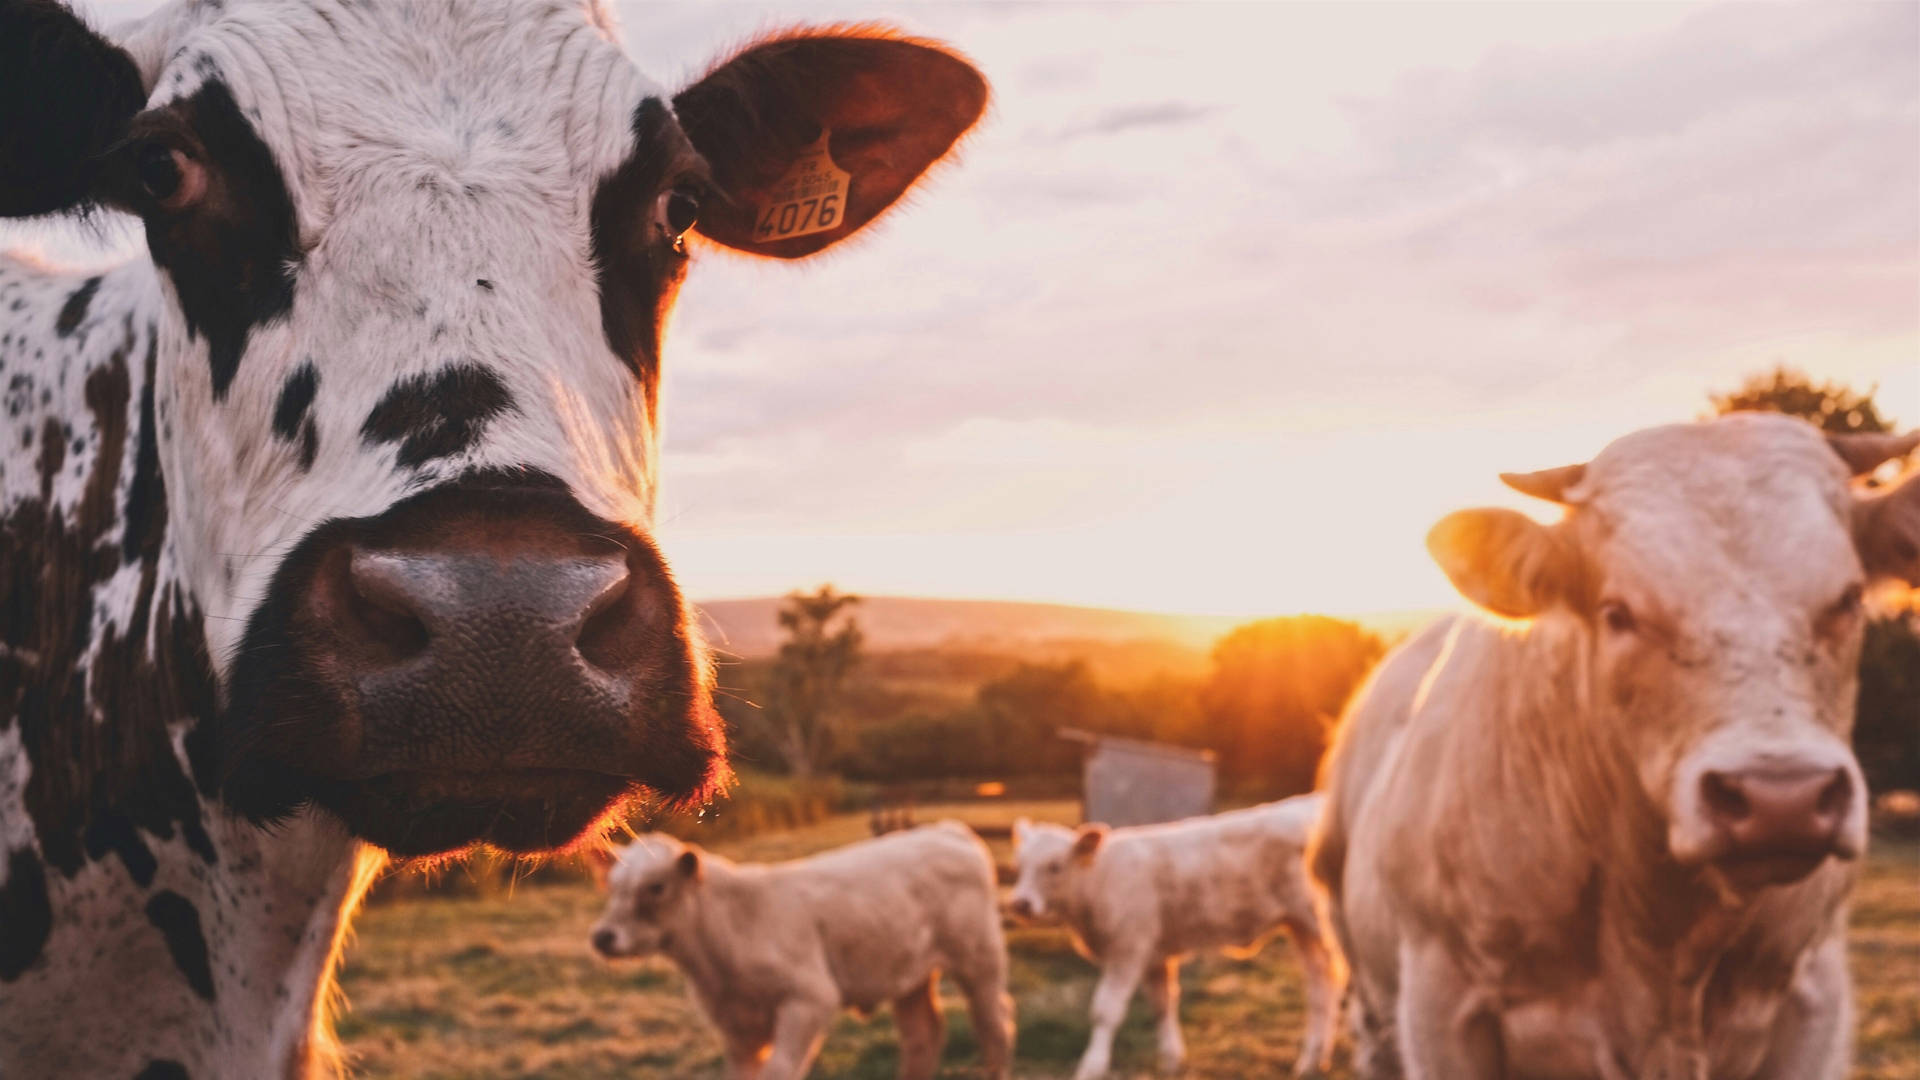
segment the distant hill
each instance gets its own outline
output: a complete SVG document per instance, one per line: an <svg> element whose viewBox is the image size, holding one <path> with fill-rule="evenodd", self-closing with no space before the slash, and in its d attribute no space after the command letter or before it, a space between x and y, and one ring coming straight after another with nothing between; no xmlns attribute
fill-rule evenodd
<svg viewBox="0 0 1920 1080"><path fill-rule="evenodd" d="M1080 642L1107 646L1150 642L1173 646L1179 652L1203 656L1217 637L1254 618L1243 616L1192 616L1026 602L867 596L855 610L871 651L941 647L983 652L1057 653ZM704 629L715 648L748 659L776 652L779 638L776 616L781 597L761 597L698 602ZM1389 638L1400 636L1437 614L1429 612L1360 617L1356 620Z"/></svg>

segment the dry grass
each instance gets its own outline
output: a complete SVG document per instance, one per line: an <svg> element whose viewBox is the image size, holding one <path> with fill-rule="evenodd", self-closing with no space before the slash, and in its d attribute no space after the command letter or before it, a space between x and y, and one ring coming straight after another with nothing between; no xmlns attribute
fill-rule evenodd
<svg viewBox="0 0 1920 1080"><path fill-rule="evenodd" d="M612 966L592 955L584 939L601 899L585 885L522 885L511 898L410 899L366 911L342 979L353 1006L338 1027L363 1076L443 1080L697 1078L723 1077L717 1045L673 970L662 961ZM1853 955L1859 998L1861 1080L1913 1080L1920 1075L1920 844L1883 841L1869 864L1855 904ZM1277 943L1250 961L1208 956L1189 964L1183 975L1183 1015L1190 1051L1189 1077L1225 1080L1284 1075L1298 1045L1305 1008L1291 949ZM1019 1007L1019 1077L1065 1077L1085 1042L1093 971L1056 931L1024 930L1012 934L1013 992ZM883 1013L867 1020L844 1015L830 1034L815 1077L878 1080L892 1077L896 1050L890 1022ZM864 815L843 815L816 826L716 846L737 859L794 857L866 836ZM1116 1062L1122 1075L1148 1076L1153 1060L1151 1027L1138 1001L1117 1045ZM960 1001L946 997L951 1030L942 1078L972 1076L973 1044ZM1034 803L966 811L970 821L1009 821L1018 814L1065 820L1075 813L1072 803ZM927 807L919 815L930 821L941 808Z"/></svg>

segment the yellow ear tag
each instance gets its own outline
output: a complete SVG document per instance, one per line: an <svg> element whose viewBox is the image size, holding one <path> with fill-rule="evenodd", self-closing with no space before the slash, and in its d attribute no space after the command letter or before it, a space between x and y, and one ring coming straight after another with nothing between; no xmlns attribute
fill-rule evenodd
<svg viewBox="0 0 1920 1080"><path fill-rule="evenodd" d="M786 175L773 185L758 218L754 232L754 242L769 243L833 230L842 223L851 175L834 165L828 149L828 132L823 131L817 142L801 151Z"/></svg>

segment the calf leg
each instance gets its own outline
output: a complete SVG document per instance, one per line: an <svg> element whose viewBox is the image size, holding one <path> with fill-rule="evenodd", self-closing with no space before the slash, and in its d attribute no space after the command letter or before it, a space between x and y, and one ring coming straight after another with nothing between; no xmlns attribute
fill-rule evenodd
<svg viewBox="0 0 1920 1080"><path fill-rule="evenodd" d="M835 1006L811 1000L791 999L780 1005L776 1011L770 1053L763 1062L757 1080L799 1080L806 1076L820 1048L826 1028L835 1012Z"/></svg>
<svg viewBox="0 0 1920 1080"><path fill-rule="evenodd" d="M1179 988L1178 978L1179 962L1175 957L1148 964L1145 975L1145 994L1157 1017L1158 1064L1162 1073L1177 1073L1184 1063L1185 1047L1178 1016Z"/></svg>
<svg viewBox="0 0 1920 1080"><path fill-rule="evenodd" d="M1305 1036L1294 1070L1297 1076L1306 1076L1330 1067L1340 1008L1341 992L1335 972L1335 964L1324 940L1311 925L1289 924L1288 931L1299 953L1303 967L1308 1016Z"/></svg>
<svg viewBox="0 0 1920 1080"><path fill-rule="evenodd" d="M1015 1036L1014 1004L1006 989L1005 954L1000 952L974 970L963 973L957 970L952 974L966 996L972 1026L980 1052L982 1073L986 1080L1008 1080Z"/></svg>
<svg viewBox="0 0 1920 1080"><path fill-rule="evenodd" d="M725 1055L731 1080L758 1080L764 1058L768 1051L768 1045L762 1040L725 1035Z"/></svg>
<svg viewBox="0 0 1920 1080"><path fill-rule="evenodd" d="M938 973L928 976L924 983L893 1001L893 1013L900 1044L899 1080L931 1080L937 1068L946 1033L944 1020L938 998Z"/></svg>
<svg viewBox="0 0 1920 1080"><path fill-rule="evenodd" d="M1110 1067L1113 1039L1124 1019L1128 1004L1148 964L1148 958L1143 955L1108 956L1094 991L1091 1007L1092 1032L1088 1046L1074 1074L1074 1080L1095 1080L1106 1075Z"/></svg>

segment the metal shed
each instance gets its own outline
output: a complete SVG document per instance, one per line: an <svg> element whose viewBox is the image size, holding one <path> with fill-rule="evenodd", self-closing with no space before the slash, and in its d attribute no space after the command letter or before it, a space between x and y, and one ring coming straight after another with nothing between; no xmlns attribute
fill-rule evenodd
<svg viewBox="0 0 1920 1080"><path fill-rule="evenodd" d="M1216 786L1216 755L1212 752L1129 738L1100 735L1078 729L1062 728L1060 736L1087 745L1084 761L1082 820L1116 826L1152 824L1212 813Z"/></svg>

